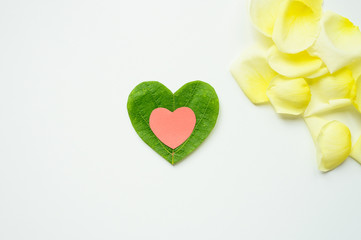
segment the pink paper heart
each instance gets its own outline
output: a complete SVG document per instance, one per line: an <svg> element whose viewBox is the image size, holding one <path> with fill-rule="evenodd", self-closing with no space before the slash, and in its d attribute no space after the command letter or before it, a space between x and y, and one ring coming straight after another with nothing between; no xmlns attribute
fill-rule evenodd
<svg viewBox="0 0 361 240"><path fill-rule="evenodd" d="M177 148L189 138L193 131L196 123L196 117L192 109L185 107L181 107L172 112L167 109L163 108L158 108L152 111L149 119L149 123L150 127L153 132L159 139L162 142L169 147L173 149Z"/></svg>

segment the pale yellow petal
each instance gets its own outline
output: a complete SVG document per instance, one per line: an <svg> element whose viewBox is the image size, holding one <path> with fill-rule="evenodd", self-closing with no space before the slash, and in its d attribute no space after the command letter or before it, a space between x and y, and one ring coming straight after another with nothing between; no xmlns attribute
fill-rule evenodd
<svg viewBox="0 0 361 240"><path fill-rule="evenodd" d="M352 105L352 101L349 99L335 99L331 100L327 103L321 102L317 102L313 103L312 99L309 105L304 114L305 117L309 117L309 116L327 113L333 111L339 110L344 108L351 107Z"/></svg>
<svg viewBox="0 0 361 240"><path fill-rule="evenodd" d="M317 154L317 159L318 165L320 170L326 172L332 170L338 166L346 160L349 155L351 151L351 134L349 128L344 124L338 121L331 121L321 128L320 132L317 138L316 144Z"/></svg>
<svg viewBox="0 0 361 240"><path fill-rule="evenodd" d="M361 57L361 33L358 27L347 19L331 11L327 11L323 15L320 34L314 45L308 50L311 55L316 56L322 59L331 73L335 72L340 69L350 64Z"/></svg>
<svg viewBox="0 0 361 240"><path fill-rule="evenodd" d="M316 116L312 116L310 117L305 117L304 119L312 137L315 143L316 143L317 139L322 128L324 126L330 121Z"/></svg>
<svg viewBox="0 0 361 240"><path fill-rule="evenodd" d="M322 6L323 0L289 0L280 6L279 18L277 18L274 26L272 38L279 50L286 53L296 53L301 52L309 48L316 40L320 31L320 21L322 13Z"/></svg>
<svg viewBox="0 0 361 240"><path fill-rule="evenodd" d="M268 102L269 100L266 94L267 89L271 80L277 75L269 66L265 57L260 54L255 54L244 58L240 58L235 61L231 66L231 72L234 78L248 98L255 104L260 104Z"/></svg>
<svg viewBox="0 0 361 240"><path fill-rule="evenodd" d="M329 72L326 66L322 66L322 67L312 74L308 76L305 77L308 79L313 79L318 78L327 74L328 72L329 74Z"/></svg>
<svg viewBox="0 0 361 240"><path fill-rule="evenodd" d="M268 62L272 69L278 73L284 76L291 78L305 77L310 75L314 73L320 69L323 63L319 58L310 56L306 51L296 54L289 54L283 53L277 49L274 45L270 50L268 58Z"/></svg>
<svg viewBox="0 0 361 240"><path fill-rule="evenodd" d="M249 9L252 22L257 29L267 37L271 37L273 32L273 28L279 11L279 7L282 3L286 1L287 0L251 0L250 2Z"/></svg>
<svg viewBox="0 0 361 240"><path fill-rule="evenodd" d="M358 60L354 62L348 67L352 72L354 79L358 79L361 75L361 60Z"/></svg>
<svg viewBox="0 0 361 240"><path fill-rule="evenodd" d="M354 104L356 108L360 113L361 111L361 75L357 80L355 86L355 95Z"/></svg>
<svg viewBox="0 0 361 240"><path fill-rule="evenodd" d="M345 68L332 74L328 74L312 81L311 86L312 94L315 96L320 97L323 101L327 102L333 99L343 99L347 98L352 99L354 96L354 86L355 82L353 78L352 73L349 69Z"/></svg>
<svg viewBox="0 0 361 240"><path fill-rule="evenodd" d="M353 145L350 155L352 158L361 164L361 136L360 136L356 143Z"/></svg>
<svg viewBox="0 0 361 240"><path fill-rule="evenodd" d="M269 98L271 103L275 109L277 113L290 116L298 116L302 114L307 107L311 97L310 89L308 85L304 79L300 78L290 79L279 75L272 80L267 91L267 95Z"/></svg>

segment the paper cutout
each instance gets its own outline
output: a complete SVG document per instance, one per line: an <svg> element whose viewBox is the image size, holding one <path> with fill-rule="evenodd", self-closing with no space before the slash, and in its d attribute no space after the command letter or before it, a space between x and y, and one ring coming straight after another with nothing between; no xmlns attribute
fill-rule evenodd
<svg viewBox="0 0 361 240"><path fill-rule="evenodd" d="M179 146L189 138L193 131L196 123L196 117L192 109L185 107L181 107L172 112L167 109L163 108L158 108L153 111L150 116L149 123L150 127L154 133L164 144L173 149L177 148Z"/></svg>

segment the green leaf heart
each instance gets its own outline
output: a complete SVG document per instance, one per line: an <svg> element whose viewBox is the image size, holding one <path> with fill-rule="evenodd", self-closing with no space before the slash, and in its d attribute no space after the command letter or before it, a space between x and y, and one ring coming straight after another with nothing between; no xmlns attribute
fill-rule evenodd
<svg viewBox="0 0 361 240"><path fill-rule="evenodd" d="M212 86L202 81L194 81L186 84L173 94L169 89L159 82L153 81L144 82L135 87L129 96L127 105L129 117L134 128L143 141L164 158L172 164L176 164L183 159L198 147L208 136L214 127L216 123L219 111L219 101L216 93ZM150 116L153 110L157 108L166 108L172 112L181 107L188 107L192 109L196 116L196 125L190 137L178 147L173 149L164 144L158 139L150 128L149 123Z"/></svg>

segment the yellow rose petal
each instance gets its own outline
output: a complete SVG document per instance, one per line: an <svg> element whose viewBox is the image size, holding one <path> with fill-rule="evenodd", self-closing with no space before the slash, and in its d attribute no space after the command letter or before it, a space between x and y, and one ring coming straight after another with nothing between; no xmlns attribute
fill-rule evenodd
<svg viewBox="0 0 361 240"><path fill-rule="evenodd" d="M304 51L312 45L317 38L320 31L320 21L322 13L322 6L323 0L289 0L280 6L279 18L277 18L274 26L272 38L279 50L285 53L296 53Z"/></svg>
<svg viewBox="0 0 361 240"><path fill-rule="evenodd" d="M266 94L267 89L271 80L277 75L269 66L265 57L259 54L255 54L247 57L243 59L241 58L237 59L231 66L231 72L234 78L248 98L255 104L260 104L268 102L269 100Z"/></svg>
<svg viewBox="0 0 361 240"><path fill-rule="evenodd" d="M309 117L309 116L327 113L329 112L338 110L352 106L352 101L349 99L332 99L334 100L330 100L328 103L318 102L313 103L312 99L309 105L304 114L305 117Z"/></svg>
<svg viewBox="0 0 361 240"><path fill-rule="evenodd" d="M356 95L354 100L354 104L356 108L360 113L361 111L361 75L357 80L355 86L355 95Z"/></svg>
<svg viewBox="0 0 361 240"><path fill-rule="evenodd" d="M326 102L333 99L343 99L347 98L352 99L354 96L354 86L355 82L353 78L352 73L349 69L345 68L333 74L328 74L324 76L314 80L311 84L312 94L318 96Z"/></svg>
<svg viewBox="0 0 361 240"><path fill-rule="evenodd" d="M350 155L352 158L361 164L361 135L359 138L352 148Z"/></svg>
<svg viewBox="0 0 361 240"><path fill-rule="evenodd" d="M352 72L354 79L358 79L361 75L361 59L359 60L358 60L352 63L349 67L349 68Z"/></svg>
<svg viewBox="0 0 361 240"><path fill-rule="evenodd" d="M282 3L286 1L287 0L251 0L250 2L249 9L252 22L257 29L267 37L271 37L273 32L273 28L279 11L279 7Z"/></svg>
<svg viewBox="0 0 361 240"><path fill-rule="evenodd" d="M349 155L351 151L351 135L350 131L348 127L342 123L337 121L331 121L321 128L321 130L317 138L316 144L317 154L317 158L318 166L320 170L326 172L332 170L338 166L346 160Z"/></svg>
<svg viewBox="0 0 361 240"><path fill-rule="evenodd" d="M296 54L289 54L283 53L278 50L276 46L273 46L270 50L268 58L268 62L272 69L278 73L284 76L291 78L305 77L310 75L314 73L322 67L323 63L319 58L310 56L306 51Z"/></svg>
<svg viewBox="0 0 361 240"><path fill-rule="evenodd" d="M308 76L305 77L308 79L313 79L318 78L327 74L328 72L329 74L329 72L326 66L322 66L322 67L312 74Z"/></svg>
<svg viewBox="0 0 361 240"><path fill-rule="evenodd" d="M304 119L306 124L315 143L316 143L317 139L322 128L322 127L326 125L329 121L323 118L322 118L315 116L311 116L309 117L305 117Z"/></svg>
<svg viewBox="0 0 361 240"><path fill-rule="evenodd" d="M312 56L317 56L322 59L331 73L335 72L340 69L350 64L361 56L361 33L358 27L354 25L348 19L328 10L322 18L321 31L319 36L314 45L308 50Z"/></svg>
<svg viewBox="0 0 361 240"><path fill-rule="evenodd" d="M289 79L285 77L279 75L272 80L267 91L267 95L269 98L271 103L275 109L277 113L286 115L291 116L299 116L304 112L307 107L311 97L310 89L306 81L302 78Z"/></svg>

